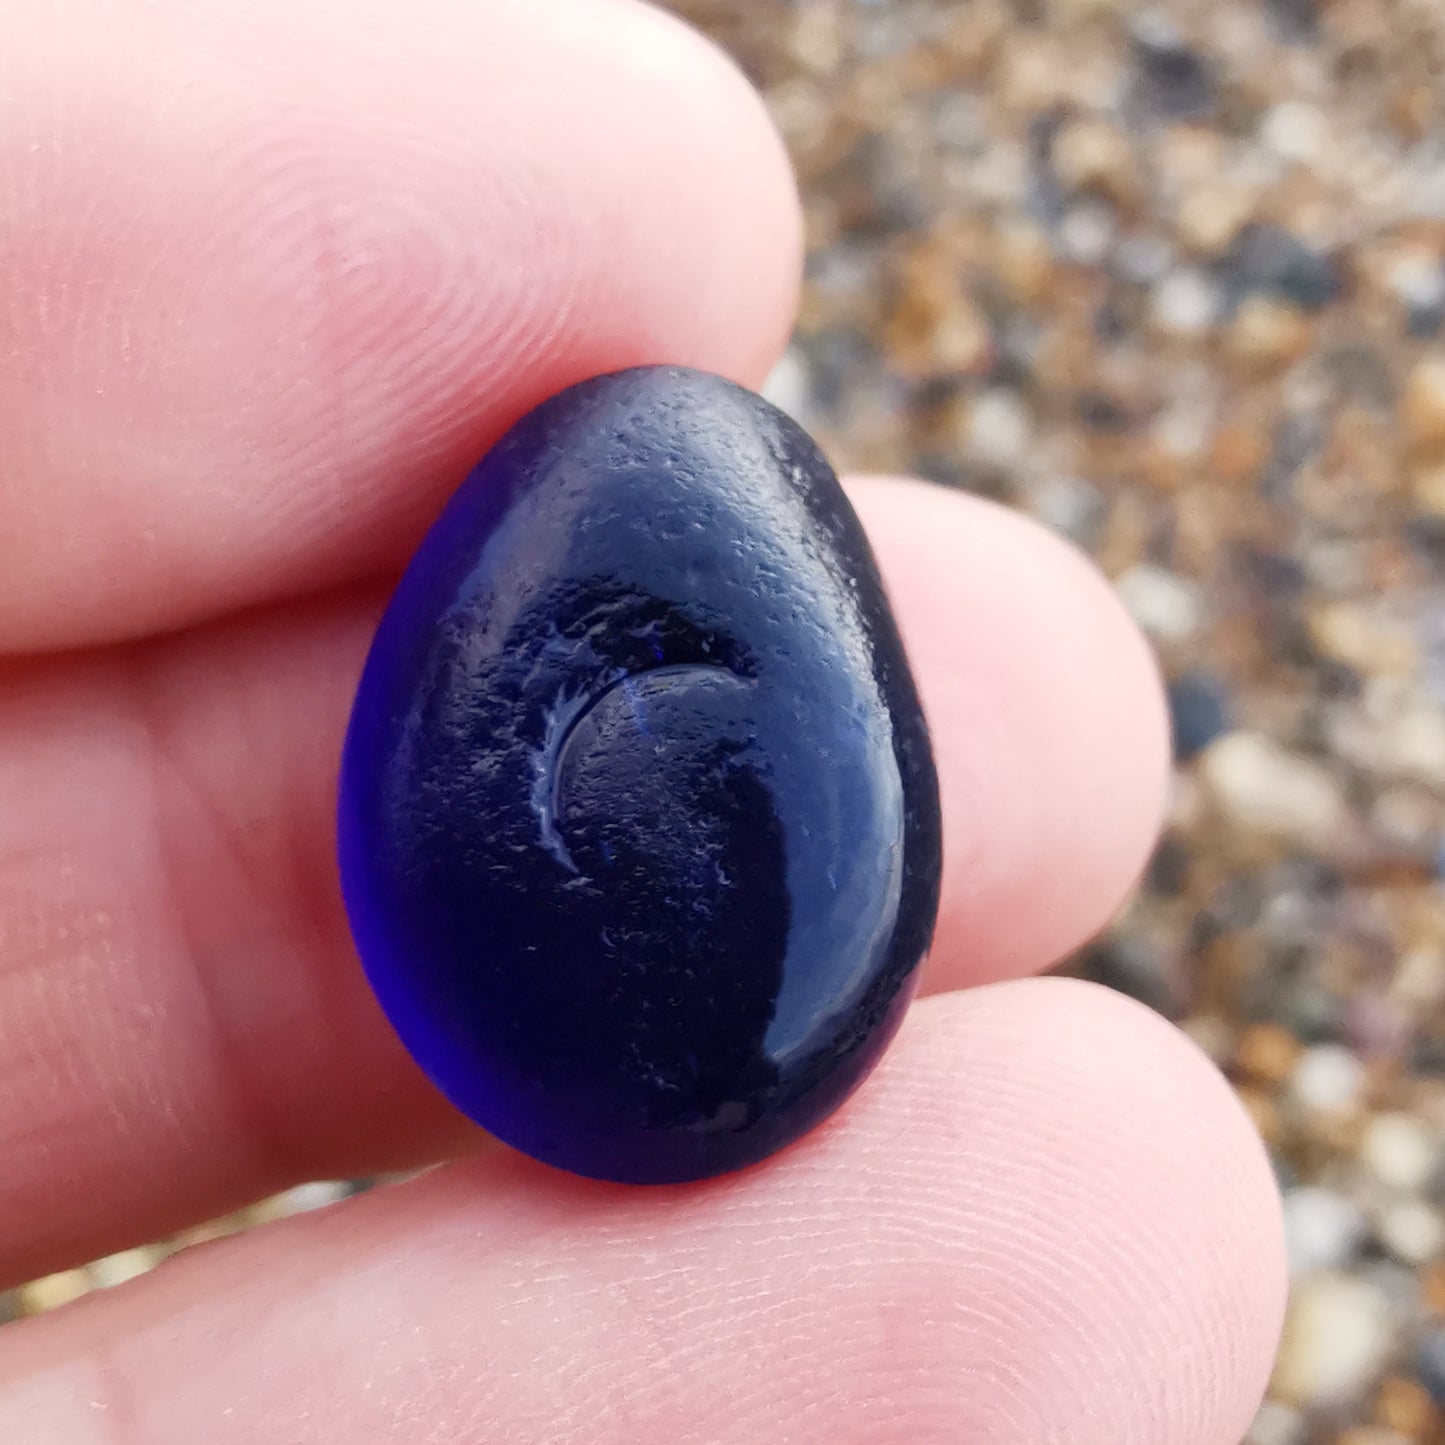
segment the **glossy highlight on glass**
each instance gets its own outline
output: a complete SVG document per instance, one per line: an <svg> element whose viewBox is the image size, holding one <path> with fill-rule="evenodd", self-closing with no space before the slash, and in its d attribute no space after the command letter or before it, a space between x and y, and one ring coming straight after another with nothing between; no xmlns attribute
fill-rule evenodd
<svg viewBox="0 0 1445 1445"><path fill-rule="evenodd" d="M897 1027L934 928L942 853L937 786L923 714L870 550L841 486L807 435L764 400L718 377L670 366L599 376L550 399L518 423L462 484L407 569L380 625L357 694L342 766L338 844L347 909L367 976L406 1047L455 1105L506 1142L546 1162L595 1178L653 1184L706 1177L760 1161L829 1115L869 1071Z"/></svg>

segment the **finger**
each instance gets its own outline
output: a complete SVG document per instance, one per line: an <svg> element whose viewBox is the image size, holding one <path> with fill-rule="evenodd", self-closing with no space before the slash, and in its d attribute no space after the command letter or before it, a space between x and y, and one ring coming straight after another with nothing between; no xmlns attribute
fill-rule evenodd
<svg viewBox="0 0 1445 1445"><path fill-rule="evenodd" d="M1131 1002L1082 983L1046 979L921 1004L879 1075L835 1121L767 1166L703 1186L644 1192L582 1184L523 1161L483 1172L467 1166L200 1252L109 1296L17 1327L0 1356L0 1436L78 1445L130 1438L158 1445L298 1439L412 1442L472 1438L540 1445L784 1440L839 1445L986 1440L993 1445L1236 1445L1264 1386L1283 1303L1279 1214L1264 1154L1223 1081L1169 1026Z"/></svg>
<svg viewBox="0 0 1445 1445"><path fill-rule="evenodd" d="M1144 866L1160 828L1170 767L1167 717L1156 665L1141 635L1104 579L1083 554L1017 512L917 483L875 480L854 484L851 494L883 565L936 742L945 835L946 880L928 987L956 987L1034 972L1075 949L1108 921Z"/></svg>
<svg viewBox="0 0 1445 1445"><path fill-rule="evenodd" d="M144 7L0 1L0 519L0 649L29 652L135 635L391 565L485 443L528 406L582 376L637 362L681 361L758 382L789 327L797 277L799 211L785 157L756 96L720 54L673 19L630 0L414 0L260 0L243 6L163 0Z"/></svg>
<svg viewBox="0 0 1445 1445"><path fill-rule="evenodd" d="M376 605L353 597L211 629L70 665L14 667L0 690L0 1090L1 1275L34 1274L152 1237L303 1178L338 1177L435 1159L470 1137L408 1062L371 999L353 953L336 889L332 819L338 743ZM1035 526L987 504L932 488L871 484L858 490L932 716L947 816L944 900L932 982L949 987L1043 966L1102 922L1141 862L1157 814L1163 744L1153 683L1136 638L1091 571Z"/></svg>

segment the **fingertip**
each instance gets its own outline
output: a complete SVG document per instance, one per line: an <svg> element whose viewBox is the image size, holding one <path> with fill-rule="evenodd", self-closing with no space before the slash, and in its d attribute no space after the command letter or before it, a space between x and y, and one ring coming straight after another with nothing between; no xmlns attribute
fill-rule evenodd
<svg viewBox="0 0 1445 1445"><path fill-rule="evenodd" d="M991 502L919 482L870 478L852 483L852 495L875 546L913 665L935 742L945 825L945 884L928 987L945 988L1009 977L1044 968L1084 942L1108 921L1137 879L1157 838L1168 781L1168 728L1158 668L1144 640L1103 576L1084 555L1033 520Z"/></svg>

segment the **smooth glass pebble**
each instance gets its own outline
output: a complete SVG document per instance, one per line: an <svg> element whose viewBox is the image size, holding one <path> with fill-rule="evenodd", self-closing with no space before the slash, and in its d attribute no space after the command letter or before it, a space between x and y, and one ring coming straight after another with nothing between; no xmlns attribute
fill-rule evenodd
<svg viewBox="0 0 1445 1445"><path fill-rule="evenodd" d="M868 545L837 480L807 435L763 399L709 374L656 366L595 378L552 398L519 422L463 483L409 566L381 623L356 698L342 769L339 838L344 893L359 951L375 992L409 1051L455 1105L502 1139L543 1161L592 1177L629 1182L673 1182L715 1175L763 1159L829 1115L865 1076L898 1026L935 923L941 852L937 784L920 704Z"/></svg>

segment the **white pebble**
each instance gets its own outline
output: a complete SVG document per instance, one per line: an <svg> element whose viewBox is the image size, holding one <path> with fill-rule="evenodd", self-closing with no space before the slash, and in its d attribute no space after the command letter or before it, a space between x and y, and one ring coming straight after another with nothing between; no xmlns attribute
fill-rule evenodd
<svg viewBox="0 0 1445 1445"><path fill-rule="evenodd" d="M1309 164L1321 158L1330 141L1326 117L1319 108L1297 101L1285 101L1274 106L1267 112L1260 127L1261 137L1266 147L1286 160Z"/></svg>
<svg viewBox="0 0 1445 1445"><path fill-rule="evenodd" d="M1284 1225L1291 1277L1299 1277L1342 1267L1352 1258L1367 1232L1367 1223L1360 1209L1349 1200L1334 1191L1312 1186L1302 1186L1289 1191L1284 1198Z"/></svg>
<svg viewBox="0 0 1445 1445"><path fill-rule="evenodd" d="M1334 1114L1347 1113L1358 1105L1364 1082L1364 1070L1359 1060L1342 1045L1322 1044L1307 1049L1301 1056L1290 1079L1290 1092L1295 1101L1307 1111L1318 1114Z"/></svg>
<svg viewBox="0 0 1445 1445"><path fill-rule="evenodd" d="M797 347L788 349L770 374L761 394L775 406L797 420L803 419L807 414L810 390L807 364Z"/></svg>
<svg viewBox="0 0 1445 1445"><path fill-rule="evenodd" d="M1201 776L1223 813L1238 827L1309 847L1326 847L1341 833L1347 819L1347 804L1341 787L1326 768L1286 750L1268 736L1239 730L1217 739L1200 758Z"/></svg>
<svg viewBox="0 0 1445 1445"><path fill-rule="evenodd" d="M1423 1189L1434 1173L1440 1157L1440 1142L1420 1120L1404 1113L1385 1113L1374 1117L1366 1129L1360 1142L1360 1158L1375 1178L1390 1188L1406 1192L1417 1192Z"/></svg>
<svg viewBox="0 0 1445 1445"><path fill-rule="evenodd" d="M1360 1278L1335 1273L1320 1273L1299 1282L1294 1290L1271 1393L1287 1403L1299 1406L1327 1406L1344 1404L1359 1397L1380 1372L1393 1342L1393 1323L1388 1299L1376 1286Z"/></svg>
<svg viewBox="0 0 1445 1445"><path fill-rule="evenodd" d="M1069 260L1084 265L1098 265L1106 258L1115 241L1116 225L1112 210L1101 204L1084 204L1073 207L1063 218L1059 230L1060 249Z"/></svg>
<svg viewBox="0 0 1445 1445"><path fill-rule="evenodd" d="M1376 1231L1381 1242L1389 1252L1403 1263L1412 1267L1419 1267L1439 1257L1445 1250L1445 1225L1438 1212L1423 1200L1416 1198L1402 1200L1383 1209L1376 1221Z"/></svg>
<svg viewBox="0 0 1445 1445"><path fill-rule="evenodd" d="M1305 1420L1299 1411L1278 1401L1266 1400L1260 1407L1243 1445L1301 1445L1305 1435Z"/></svg>
<svg viewBox="0 0 1445 1445"><path fill-rule="evenodd" d="M282 1196L288 1214L298 1214L325 1207L346 1197L348 1185L341 1181L317 1181L293 1187Z"/></svg>
<svg viewBox="0 0 1445 1445"><path fill-rule="evenodd" d="M1194 636L1203 621L1203 605L1199 589L1181 577L1155 565L1140 562L1116 579L1116 590L1135 621L1148 636L1159 642L1183 642Z"/></svg>
<svg viewBox="0 0 1445 1445"><path fill-rule="evenodd" d="M1159 328L1168 334L1191 337L1206 333L1219 319L1221 298L1218 287L1198 270L1182 269L1169 273L1153 289L1151 304L1152 315Z"/></svg>
<svg viewBox="0 0 1445 1445"><path fill-rule="evenodd" d="M1018 394L1006 389L995 389L982 394L974 402L969 416L967 437L969 450L974 457L997 466L1010 467L1019 464L1027 453L1033 430L1030 414Z"/></svg>
<svg viewBox="0 0 1445 1445"><path fill-rule="evenodd" d="M1387 280L1390 287L1400 302L1411 310L1433 311L1445 306L1445 267L1434 253L1427 251L1415 251L1402 256L1389 270Z"/></svg>

